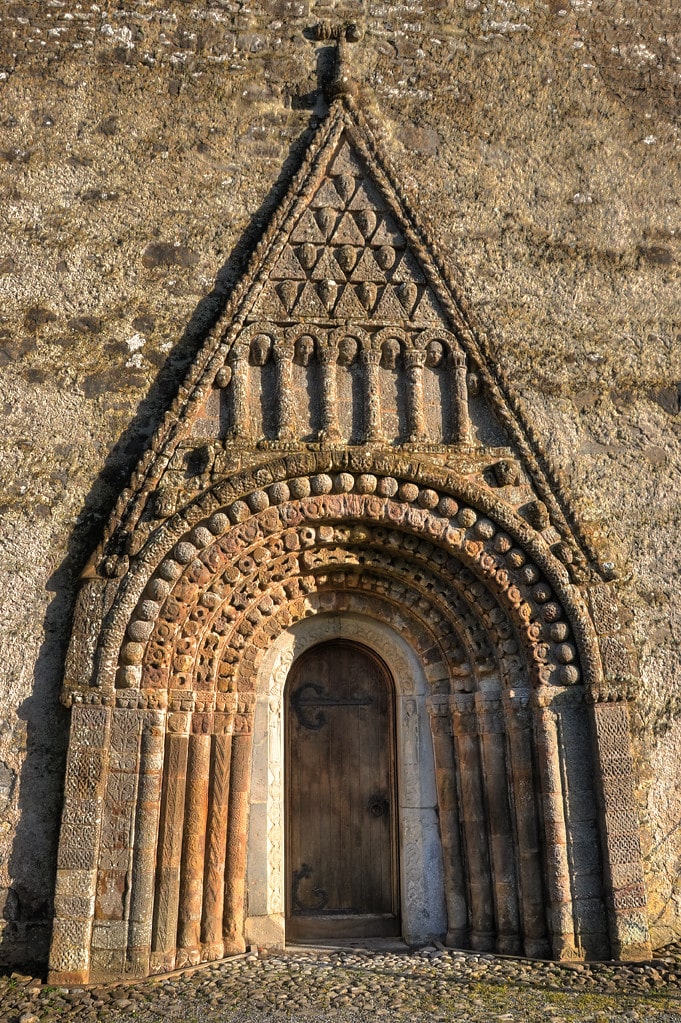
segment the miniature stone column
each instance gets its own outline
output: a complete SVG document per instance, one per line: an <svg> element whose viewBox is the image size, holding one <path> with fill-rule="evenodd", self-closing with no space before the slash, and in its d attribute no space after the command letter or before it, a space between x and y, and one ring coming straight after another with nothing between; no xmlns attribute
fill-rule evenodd
<svg viewBox="0 0 681 1023"><path fill-rule="evenodd" d="M337 356L337 348L331 345L319 347L318 356L321 367L321 405L322 427L320 431L320 438L334 441L339 439L340 433L338 421L336 366Z"/></svg>
<svg viewBox="0 0 681 1023"><path fill-rule="evenodd" d="M520 910L525 955L534 958L550 958L551 950L546 931L543 873L539 829L537 816L536 793L532 751L533 740L531 712L527 704L528 698L514 696L507 699L506 727L508 739L515 814L515 826L518 844L517 862L520 892Z"/></svg>
<svg viewBox="0 0 681 1023"><path fill-rule="evenodd" d="M505 746L505 732L500 699L487 699L479 692L476 696L476 705L481 742L483 770L486 781L487 810L489 815L488 826L496 909L497 939L496 951L505 954L519 954L522 950L519 915L515 849L510 811Z"/></svg>
<svg viewBox="0 0 681 1023"><path fill-rule="evenodd" d="M295 434L295 414L292 381L293 359L294 353L292 345L275 344L273 351L273 358L276 366L277 410L277 421L276 440L281 441L293 440Z"/></svg>
<svg viewBox="0 0 681 1023"><path fill-rule="evenodd" d="M184 822L188 749L188 736L192 714L185 712L172 712L168 714L167 725L165 768L157 860L157 877L151 963L151 972L162 972L174 969L177 937L183 826Z"/></svg>
<svg viewBox="0 0 681 1023"><path fill-rule="evenodd" d="M535 726L542 795L545 838L548 868L548 895L551 919L551 937L553 957L559 960L579 958L575 935L569 864L567 850L567 835L564 808L556 714L550 707L539 705L535 711Z"/></svg>
<svg viewBox="0 0 681 1023"><path fill-rule="evenodd" d="M140 976L146 976L149 971L155 884L156 855L164 757L165 711L146 711L144 715L142 727L139 780L134 841L134 860L132 874L128 959L132 966L132 972Z"/></svg>
<svg viewBox="0 0 681 1023"><path fill-rule="evenodd" d="M214 718L214 732L212 742L212 759L210 801L208 821L202 928L201 938L203 949L203 959L210 961L224 957L224 947L222 929L225 888L225 872L232 737L236 704L236 693L218 694L218 703Z"/></svg>
<svg viewBox="0 0 681 1023"><path fill-rule="evenodd" d="M428 698L428 707L433 741L438 807L444 866L445 898L447 910L447 945L451 947L466 948L469 940L468 911L465 884L465 873L461 848L459 816L457 802L456 781L450 700L449 696Z"/></svg>
<svg viewBox="0 0 681 1023"><path fill-rule="evenodd" d="M426 351L417 349L406 349L403 354L406 376L407 430L409 443L417 443L429 440L425 419L423 384L423 369L426 359Z"/></svg>
<svg viewBox="0 0 681 1023"><path fill-rule="evenodd" d="M246 440L250 435L250 420L248 387L249 381L248 348L237 342L233 348L230 360L232 373L231 380L231 422L228 439L235 440Z"/></svg>
<svg viewBox="0 0 681 1023"><path fill-rule="evenodd" d="M102 815L102 804L107 774L111 708L104 706L76 704L72 707L68 758L66 768L64 802L58 852L55 894L55 915L50 953L48 979L51 984L81 984L90 981L90 952Z"/></svg>
<svg viewBox="0 0 681 1023"><path fill-rule="evenodd" d="M468 408L468 393L466 377L466 361L463 352L451 350L449 358L449 370L451 377L452 399L452 411L453 421L451 425L451 443L467 443L470 439L470 424Z"/></svg>
<svg viewBox="0 0 681 1023"><path fill-rule="evenodd" d="M364 436L365 443L377 442L382 439L381 420L379 368L381 357L381 351L368 348L362 348L360 356L364 372L364 423L365 427Z"/></svg>
<svg viewBox="0 0 681 1023"><path fill-rule="evenodd" d="M458 770L459 789L461 794L460 810L469 876L471 930L471 947L480 951L493 951L495 946L495 926L487 827L474 694L456 694L452 697L453 723Z"/></svg>
<svg viewBox="0 0 681 1023"><path fill-rule="evenodd" d="M176 967L195 965L200 961L200 936L203 899L203 885L210 764L212 713L197 712L193 714L188 746L187 778L178 921Z"/></svg>
<svg viewBox="0 0 681 1023"><path fill-rule="evenodd" d="M235 720L232 748L226 871L225 882L225 900L223 930L224 950L226 955L244 951L245 883L249 806L251 761L253 738L253 718L255 703L254 693L239 694L238 710Z"/></svg>

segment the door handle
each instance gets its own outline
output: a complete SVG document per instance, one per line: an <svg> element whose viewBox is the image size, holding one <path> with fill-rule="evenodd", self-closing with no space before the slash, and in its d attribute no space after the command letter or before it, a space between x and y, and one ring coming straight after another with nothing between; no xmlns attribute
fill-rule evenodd
<svg viewBox="0 0 681 1023"><path fill-rule="evenodd" d="M370 815L375 818L379 818L385 815L389 812L389 803L385 796L377 794L370 797L367 804L367 808Z"/></svg>

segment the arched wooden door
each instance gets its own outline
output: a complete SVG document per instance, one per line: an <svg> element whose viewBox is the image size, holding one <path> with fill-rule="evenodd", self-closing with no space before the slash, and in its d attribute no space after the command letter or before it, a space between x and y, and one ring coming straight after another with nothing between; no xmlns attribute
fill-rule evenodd
<svg viewBox="0 0 681 1023"><path fill-rule="evenodd" d="M368 650L351 642L333 641L312 648L293 666L286 687L287 846L286 936L289 941L345 937L399 936L400 932L397 855L397 826L394 741L394 689L386 667Z"/></svg>

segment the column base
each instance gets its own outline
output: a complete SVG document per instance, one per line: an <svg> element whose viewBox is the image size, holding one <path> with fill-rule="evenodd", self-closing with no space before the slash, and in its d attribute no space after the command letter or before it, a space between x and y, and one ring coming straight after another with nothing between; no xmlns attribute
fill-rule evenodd
<svg viewBox="0 0 681 1023"><path fill-rule="evenodd" d="M653 957L653 950L651 943L637 943L635 944L618 944L613 947L613 958L622 961L650 961Z"/></svg>
<svg viewBox="0 0 681 1023"><path fill-rule="evenodd" d="M192 966L198 965L202 960L201 949L196 946L191 948L177 948L175 958L175 969L181 969Z"/></svg>
<svg viewBox="0 0 681 1023"><path fill-rule="evenodd" d="M468 930L449 930L446 935L445 944L447 948L463 950L466 950L470 948L470 938Z"/></svg>
<svg viewBox="0 0 681 1023"><path fill-rule="evenodd" d="M224 934L224 956L236 955L245 952L246 948L246 943L242 935Z"/></svg>
<svg viewBox="0 0 681 1023"><path fill-rule="evenodd" d="M212 962L224 958L225 953L224 948L224 944L221 940L217 942L209 942L202 945L202 953L201 957L203 962Z"/></svg>
<svg viewBox="0 0 681 1023"><path fill-rule="evenodd" d="M496 952L502 955L512 955L510 956L522 955L523 951L523 944L520 935L499 935L497 939L496 948Z"/></svg>
<svg viewBox="0 0 681 1023"><path fill-rule="evenodd" d="M550 944L547 939L526 939L524 945L524 953L526 957L536 959L550 960L552 954Z"/></svg>
<svg viewBox="0 0 681 1023"><path fill-rule="evenodd" d="M494 952L496 949L496 934L493 932L474 932L471 933L470 946L474 951L489 952Z"/></svg>
<svg viewBox="0 0 681 1023"><path fill-rule="evenodd" d="M53 986L62 986L67 987L88 984L90 971L89 970L69 971L48 971L47 978L47 984Z"/></svg>

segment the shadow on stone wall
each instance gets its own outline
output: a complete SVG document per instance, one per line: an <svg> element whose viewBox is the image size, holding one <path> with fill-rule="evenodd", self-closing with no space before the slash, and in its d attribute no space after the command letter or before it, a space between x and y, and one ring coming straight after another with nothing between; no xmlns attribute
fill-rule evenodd
<svg viewBox="0 0 681 1023"><path fill-rule="evenodd" d="M0 895L0 906L5 922L0 943L0 968L18 966L40 973L46 971L51 928L59 826L68 739L68 712L58 703L79 575L100 537L104 525L145 448L151 434L160 423L196 353L216 323L265 228L302 161L319 118L312 116L308 127L291 146L279 176L218 273L212 291L198 303L180 339L156 377L131 422L109 454L83 505L68 543L67 556L46 582L46 590L53 595L43 622L44 637L35 666L32 693L16 711L25 729L25 755L20 778L19 817L9 861L10 888ZM314 92L293 101L296 109L318 108L321 93ZM321 55L319 65L328 66L328 56Z"/></svg>

